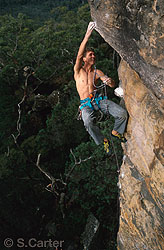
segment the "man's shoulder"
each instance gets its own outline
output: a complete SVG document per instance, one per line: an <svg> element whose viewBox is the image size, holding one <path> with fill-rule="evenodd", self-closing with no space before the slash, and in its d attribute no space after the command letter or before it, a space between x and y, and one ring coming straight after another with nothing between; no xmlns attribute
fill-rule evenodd
<svg viewBox="0 0 164 250"><path fill-rule="evenodd" d="M96 79L97 79L101 78L104 74L101 70L97 69L95 69L96 73Z"/></svg>
<svg viewBox="0 0 164 250"><path fill-rule="evenodd" d="M99 74L105 74L101 71L103 70L97 69L96 68L96 72Z"/></svg>
<svg viewBox="0 0 164 250"><path fill-rule="evenodd" d="M75 63L74 68L74 73L79 74L83 71L84 71L82 65L81 67L77 67Z"/></svg>
<svg viewBox="0 0 164 250"><path fill-rule="evenodd" d="M75 81L78 81L81 77L83 73L83 71L84 71L82 67L78 69L77 70L74 66L74 77Z"/></svg>

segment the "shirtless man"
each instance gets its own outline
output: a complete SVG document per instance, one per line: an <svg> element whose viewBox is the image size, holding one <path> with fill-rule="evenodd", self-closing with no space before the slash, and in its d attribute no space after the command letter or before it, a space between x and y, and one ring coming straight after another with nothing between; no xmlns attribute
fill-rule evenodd
<svg viewBox="0 0 164 250"><path fill-rule="evenodd" d="M94 121L95 121L95 111L100 110L105 114L111 114L115 119L115 123L114 127L112 131L112 136L116 137L122 142L127 142L123 134L126 126L127 118L127 112L123 108L111 101L107 100L107 96L103 97L96 94L96 85L99 79L103 81L107 85L114 88L115 84L114 81L109 77L108 77L100 70L94 68L95 60L95 54L93 50L94 49L86 48L87 43L92 32L95 27L95 22L90 22L83 40L80 45L76 60L74 67L74 78L76 82L77 91L80 97L80 104L81 102L80 108L83 122L86 129L91 136L94 140L97 145L98 145L104 142L104 148L107 153L110 152L108 140L103 136L100 130L96 125Z"/></svg>

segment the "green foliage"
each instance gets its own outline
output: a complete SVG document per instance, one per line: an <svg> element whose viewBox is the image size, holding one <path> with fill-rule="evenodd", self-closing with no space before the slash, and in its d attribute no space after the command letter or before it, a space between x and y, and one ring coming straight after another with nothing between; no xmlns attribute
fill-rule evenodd
<svg viewBox="0 0 164 250"><path fill-rule="evenodd" d="M55 12L55 19L59 17L58 13L55 9L59 7L61 7L61 9L66 7L70 10L77 10L79 6L81 6L85 3L87 3L87 0L37 0L0 0L0 7L1 5L0 14L2 15L6 13L8 13L14 16L17 16L20 12L25 14L31 18L37 20L38 23L42 23L46 20L50 19L53 13L54 14ZM61 16L63 16L63 12L61 12Z"/></svg>
<svg viewBox="0 0 164 250"><path fill-rule="evenodd" d="M44 238L55 235L55 239L62 239L67 241L67 245L78 239L78 250L81 246L80 237L84 229L87 218L90 212L94 213L101 223L105 236L103 249L108 249L108 233L112 242L110 249L114 250L115 235L117 228L117 171L118 167L115 153L111 158L107 158L103 150L103 145L97 147L85 131L82 121L77 121L76 116L79 103L79 98L73 78L73 67L79 46L90 19L89 7L86 1L75 0L71 1L25 1L5 1L0 1L3 13L6 8L15 14L0 16L0 126L1 132L0 137L1 141L0 154L0 178L1 212L0 217L4 223L2 237L14 236L20 238L40 237ZM94 31L88 45L95 48L98 63L97 67L112 77L117 81L117 73L113 68L111 57L113 51L98 34ZM65 218L63 219L58 197L54 196L45 190L50 181L40 172L36 165L38 154L41 154L39 165L44 169L49 172L56 178L61 178L68 183L65 198ZM57 104L44 110L33 111L34 95L43 94L46 98L54 89L60 92L60 97ZM113 119L110 118L99 123L104 135L108 137L113 125ZM120 144L115 140L114 145L120 166L122 158L122 152ZM40 23L33 19L37 7L41 13L45 9ZM16 15L20 7L35 6L32 10L28 8L26 15L20 13ZM29 78L25 76L23 70L25 66L30 66L31 74ZM77 160L82 160L80 164L75 165L75 156ZM67 181L67 175L72 168L74 169ZM112 91L108 90L110 98L114 97ZM13 140L18 135L16 144ZM69 153L71 148L74 154ZM48 16L44 13L50 12ZM31 10L31 15L28 14Z"/></svg>

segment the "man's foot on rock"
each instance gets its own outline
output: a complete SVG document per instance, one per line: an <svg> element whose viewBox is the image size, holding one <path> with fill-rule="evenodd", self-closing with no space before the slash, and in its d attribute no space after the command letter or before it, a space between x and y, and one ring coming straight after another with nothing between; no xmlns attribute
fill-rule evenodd
<svg viewBox="0 0 164 250"><path fill-rule="evenodd" d="M115 134L111 133L112 137L119 139L120 142L125 143L127 142L127 140L122 134L118 133L114 135Z"/></svg>

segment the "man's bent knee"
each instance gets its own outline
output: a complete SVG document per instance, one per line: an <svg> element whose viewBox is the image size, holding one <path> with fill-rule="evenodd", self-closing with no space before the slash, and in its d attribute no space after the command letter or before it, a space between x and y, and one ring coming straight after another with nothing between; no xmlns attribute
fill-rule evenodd
<svg viewBox="0 0 164 250"><path fill-rule="evenodd" d="M123 112L123 116L124 116L126 120L128 116L128 114L126 110L125 109Z"/></svg>
<svg viewBox="0 0 164 250"><path fill-rule="evenodd" d="M120 112L120 117L125 118L123 119L127 119L128 118L128 114L126 110L124 109L123 108L121 114Z"/></svg>

